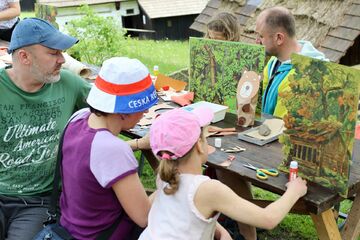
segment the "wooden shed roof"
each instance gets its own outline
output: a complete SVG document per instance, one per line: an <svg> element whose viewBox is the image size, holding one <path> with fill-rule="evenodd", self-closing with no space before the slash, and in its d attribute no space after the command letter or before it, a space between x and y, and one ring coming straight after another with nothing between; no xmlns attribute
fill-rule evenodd
<svg viewBox="0 0 360 240"><path fill-rule="evenodd" d="M125 0L37 0L37 2L38 4L47 5L58 7L64 7L79 6L87 4L88 5L98 4L116 2L120 2Z"/></svg>
<svg viewBox="0 0 360 240"><path fill-rule="evenodd" d="M209 0L170 0L172 1L166 0L138 0L140 5L146 13L151 19L169 17L198 14L204 9Z"/></svg>
<svg viewBox="0 0 360 240"><path fill-rule="evenodd" d="M205 33L207 24L216 13L223 11L230 11L236 15L241 25L241 41L254 43L256 38L255 31L255 24L257 15L264 9L277 5L281 5L291 10L296 20L298 39L309 40L333 62L339 62L349 48L354 44L355 40L360 34L360 0L321 0L317 1L307 0L285 1L279 0L264 0L257 6L250 4L257 1L235 0L210 0L200 15L196 18L194 23L189 28Z"/></svg>

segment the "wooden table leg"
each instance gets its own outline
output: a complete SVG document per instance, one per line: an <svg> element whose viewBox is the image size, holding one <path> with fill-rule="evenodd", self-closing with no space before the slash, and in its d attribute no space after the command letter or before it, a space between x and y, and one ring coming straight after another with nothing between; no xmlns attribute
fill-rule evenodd
<svg viewBox="0 0 360 240"><path fill-rule="evenodd" d="M142 152L149 163L151 167L154 171L156 170L159 164L158 160L156 158L153 154L151 150L142 150Z"/></svg>
<svg viewBox="0 0 360 240"><path fill-rule="evenodd" d="M343 240L357 240L360 235L360 191L359 191L356 196L353 202L353 204L347 218L343 229L341 235Z"/></svg>
<svg viewBox="0 0 360 240"><path fill-rule="evenodd" d="M317 230L319 239L322 240L341 240L340 232L339 232L338 228L332 209L329 209L317 215L313 214L310 214Z"/></svg>

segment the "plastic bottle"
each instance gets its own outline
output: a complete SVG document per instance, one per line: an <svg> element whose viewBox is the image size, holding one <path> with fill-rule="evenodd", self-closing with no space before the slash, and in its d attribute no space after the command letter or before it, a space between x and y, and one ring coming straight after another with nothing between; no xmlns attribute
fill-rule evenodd
<svg viewBox="0 0 360 240"><path fill-rule="evenodd" d="M215 147L217 148L221 148L221 138L215 138Z"/></svg>
<svg viewBox="0 0 360 240"><path fill-rule="evenodd" d="M156 64L153 68L153 72L154 76L158 76L159 70L159 68Z"/></svg>
<svg viewBox="0 0 360 240"><path fill-rule="evenodd" d="M291 161L290 165L289 174L289 181L291 181L297 178L298 174L298 162L296 161Z"/></svg>

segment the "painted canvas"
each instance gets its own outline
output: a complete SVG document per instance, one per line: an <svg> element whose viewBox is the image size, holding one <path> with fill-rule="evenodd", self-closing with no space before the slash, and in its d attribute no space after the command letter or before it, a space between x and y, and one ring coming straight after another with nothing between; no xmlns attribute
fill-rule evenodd
<svg viewBox="0 0 360 240"><path fill-rule="evenodd" d="M295 160L299 162L299 175L309 180L336 191L342 196L346 196L351 163L359 95L360 71L352 68L329 62L325 62L294 54L291 59L296 73L290 77L290 91L283 94L284 103L289 113L283 118L287 129L281 139L285 158L279 169L287 172L290 161Z"/></svg>
<svg viewBox="0 0 360 240"><path fill-rule="evenodd" d="M222 41L199 38L190 38L190 70L189 89L195 93L195 101L206 101L228 106L229 111L236 114L236 95L238 83L245 71L252 71L262 76L264 66L265 54L264 46L259 45L247 44L239 42ZM261 91L259 93L259 102L257 105L257 112L261 113ZM260 91L262 88L260 85Z"/></svg>

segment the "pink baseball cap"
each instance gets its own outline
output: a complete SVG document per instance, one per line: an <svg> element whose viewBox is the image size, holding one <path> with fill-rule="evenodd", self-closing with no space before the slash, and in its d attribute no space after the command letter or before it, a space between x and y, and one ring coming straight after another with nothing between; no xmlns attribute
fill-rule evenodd
<svg viewBox="0 0 360 240"><path fill-rule="evenodd" d="M155 156L158 156L159 151L167 151L172 153L171 159L175 160L176 159L182 157L190 151L200 137L201 132L201 128L209 124L213 118L213 110L206 108L197 108L190 111L179 108L165 112L155 119L150 129L150 146Z"/></svg>

